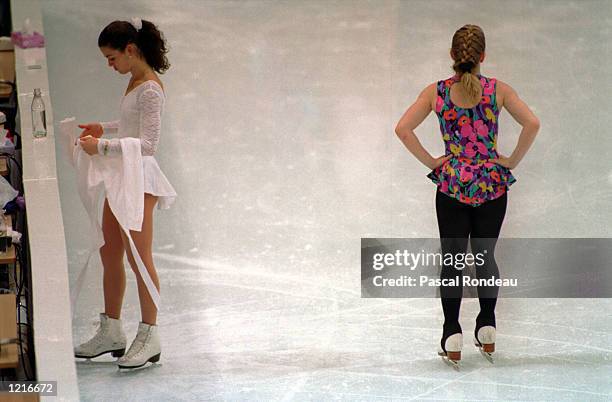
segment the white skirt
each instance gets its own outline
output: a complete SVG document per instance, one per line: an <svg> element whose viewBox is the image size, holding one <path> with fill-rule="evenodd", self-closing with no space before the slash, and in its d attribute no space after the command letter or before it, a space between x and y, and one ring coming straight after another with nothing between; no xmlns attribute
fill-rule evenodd
<svg viewBox="0 0 612 402"><path fill-rule="evenodd" d="M153 156L143 156L142 159L143 163L144 183L144 192L154 195L158 197L158 209L168 209L175 200L178 195L160 168L157 162Z"/></svg>

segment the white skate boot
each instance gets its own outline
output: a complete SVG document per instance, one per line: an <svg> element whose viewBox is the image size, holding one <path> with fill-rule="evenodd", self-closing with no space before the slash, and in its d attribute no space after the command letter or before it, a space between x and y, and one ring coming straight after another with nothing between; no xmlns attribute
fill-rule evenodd
<svg viewBox="0 0 612 402"><path fill-rule="evenodd" d="M142 367L148 362L154 363L159 361L161 353L161 350L157 326L140 322L137 334L127 353L121 358L117 362L120 369L130 369Z"/></svg>
<svg viewBox="0 0 612 402"><path fill-rule="evenodd" d="M481 353L489 362L494 363L493 356L495 349L496 328L492 326L484 326L477 330L475 335L474 342L475 346L479 349Z"/></svg>
<svg viewBox="0 0 612 402"><path fill-rule="evenodd" d="M111 353L113 357L118 357L123 356L126 346L126 337L122 328L120 319L115 319L108 317L105 313L100 313L100 325L94 337L88 341L76 347L74 350L75 357L91 359L106 353Z"/></svg>
<svg viewBox="0 0 612 402"><path fill-rule="evenodd" d="M461 358L461 352L463 340L462 333L455 333L447 338L444 343L444 348L438 351L438 355L442 357L445 362L457 370L459 369L459 365Z"/></svg>

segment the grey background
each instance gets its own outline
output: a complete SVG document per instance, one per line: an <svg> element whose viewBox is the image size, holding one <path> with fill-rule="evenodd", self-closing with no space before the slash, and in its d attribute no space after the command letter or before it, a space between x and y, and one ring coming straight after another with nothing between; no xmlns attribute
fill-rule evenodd
<svg viewBox="0 0 612 402"><path fill-rule="evenodd" d="M481 24L487 36L488 55L481 72L511 84L542 120L542 129L531 152L514 172L519 181L512 187L502 237L609 237L611 184L608 97L612 89L610 41L612 3L605 1L160 1L42 1L55 120L74 115L81 121L110 120L118 115L119 100L128 81L107 67L96 45L98 33L109 21L137 16L157 22L169 40L172 69L163 77L168 97L161 142L156 158L180 196L171 210L155 213L154 257L161 279L163 304L159 321L163 347L162 364L136 373L118 373L111 360L77 364L82 399L124 399L327 400L411 399L416 400L610 400L611 300L501 300L498 306L498 361L493 368L469 347L478 305L465 299L461 319L466 341L462 373L451 372L435 355L443 321L437 299L393 300L360 298L360 237L435 237L434 186L425 176L428 171L407 153L392 131L398 119L426 85L452 75L448 53L453 32L465 23ZM65 161L58 162L70 270L73 282L85 258L87 219L75 192L74 173ZM88 337L102 305L100 267L92 270L74 320L75 340ZM129 338L136 332L139 311L134 280L130 274L123 317ZM416 132L433 154L444 149L433 113ZM500 151L510 153L520 130L505 111L500 118Z"/></svg>

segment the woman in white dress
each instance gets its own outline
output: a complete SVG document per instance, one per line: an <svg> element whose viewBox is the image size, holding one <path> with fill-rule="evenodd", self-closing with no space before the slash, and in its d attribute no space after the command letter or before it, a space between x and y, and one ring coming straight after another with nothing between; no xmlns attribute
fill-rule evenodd
<svg viewBox="0 0 612 402"><path fill-rule="evenodd" d="M119 138L130 137L140 138L144 177L144 212L141 232L129 231L148 274L158 291L160 287L152 256L153 209L157 203L159 209L168 208L176 196L175 191L162 172L153 156L160 140L161 118L165 97L163 86L157 74L163 74L170 66L166 57L167 50L164 37L153 23L135 18L130 21L116 21L106 26L99 36L98 45L109 66L121 74L132 74L121 103L119 121L83 124L80 145L88 154L112 157L121 154L122 150ZM100 314L100 327L93 338L75 348L75 357L92 358L107 353L119 358L118 362L119 368L135 368L159 360L161 352L157 326L157 308L134 259L126 236L105 199L103 213L102 227L105 245L99 250L104 269L103 281L105 312ZM139 325L137 335L126 354L126 338L121 325L120 317L126 281L123 259L125 252L137 279L142 320ZM116 132L118 138L106 139L102 135Z"/></svg>

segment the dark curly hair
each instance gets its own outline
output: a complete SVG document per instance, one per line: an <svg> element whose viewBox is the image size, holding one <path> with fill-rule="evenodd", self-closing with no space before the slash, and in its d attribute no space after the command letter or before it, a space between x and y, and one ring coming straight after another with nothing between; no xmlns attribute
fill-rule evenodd
<svg viewBox="0 0 612 402"><path fill-rule="evenodd" d="M150 21L142 20L142 28L137 31L135 27L129 22L125 21L115 21L107 25L99 35L98 42L98 47L109 47L117 50L124 51L127 45L131 43L135 44L141 54L149 66L159 73L162 74L169 69L170 64L166 56L168 51L163 33Z"/></svg>

